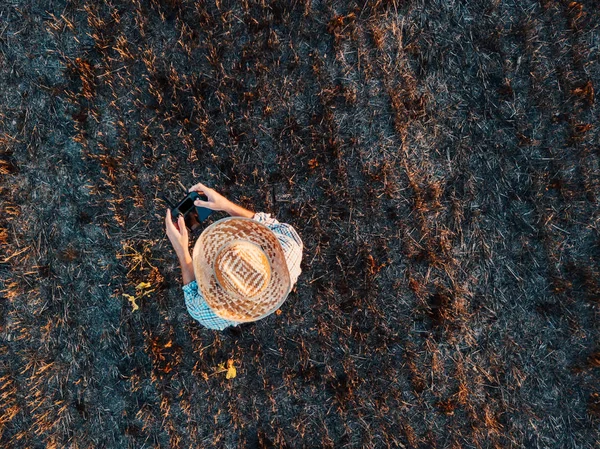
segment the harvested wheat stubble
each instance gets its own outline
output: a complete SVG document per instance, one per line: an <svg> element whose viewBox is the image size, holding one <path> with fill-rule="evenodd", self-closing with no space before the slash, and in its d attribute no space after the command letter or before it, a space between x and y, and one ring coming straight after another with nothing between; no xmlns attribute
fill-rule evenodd
<svg viewBox="0 0 600 449"><path fill-rule="evenodd" d="M2 448L372 447L449 448L593 448L600 444L599 356L600 250L598 203L600 192L599 112L595 94L600 84L600 9L597 1L413 0L336 1L86 0L10 0L0 4L0 442ZM200 179L245 206L269 212L294 225L305 242L303 275L278 315L220 333L201 328L186 314L175 257L163 232L161 194L170 195Z"/></svg>

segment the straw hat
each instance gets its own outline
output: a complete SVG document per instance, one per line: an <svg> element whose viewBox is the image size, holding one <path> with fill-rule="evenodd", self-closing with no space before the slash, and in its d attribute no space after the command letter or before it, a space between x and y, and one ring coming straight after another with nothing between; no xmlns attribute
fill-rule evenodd
<svg viewBox="0 0 600 449"><path fill-rule="evenodd" d="M259 320L276 311L285 300L291 289L291 282L283 250L275 234L263 224L249 218L231 217L219 220L205 229L196 241L193 252L193 266L198 286L207 303L216 315L225 319L240 322L247 322Z"/></svg>

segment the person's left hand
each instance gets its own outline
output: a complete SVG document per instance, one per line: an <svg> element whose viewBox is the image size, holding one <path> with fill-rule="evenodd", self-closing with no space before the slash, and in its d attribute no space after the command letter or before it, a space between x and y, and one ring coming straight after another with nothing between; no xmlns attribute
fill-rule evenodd
<svg viewBox="0 0 600 449"><path fill-rule="evenodd" d="M174 248L177 255L180 258L189 253L189 238L183 215L179 214L177 223L174 223L172 219L171 210L167 209L165 220L166 229L166 233Z"/></svg>

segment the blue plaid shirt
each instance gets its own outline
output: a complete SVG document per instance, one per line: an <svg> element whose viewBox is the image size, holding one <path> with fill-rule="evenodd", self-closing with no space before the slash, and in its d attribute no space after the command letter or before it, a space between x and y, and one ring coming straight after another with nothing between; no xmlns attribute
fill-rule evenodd
<svg viewBox="0 0 600 449"><path fill-rule="evenodd" d="M254 215L253 219L266 225L277 237L284 251L285 257L290 275L291 286L295 284L301 272L300 265L302 256L303 244L299 236L292 226L288 224L281 223L269 214L259 212ZM185 304L190 315L201 324L209 329L222 330L230 326L235 326L241 323L224 319L216 315L208 305L199 289L195 280L182 287L184 294Z"/></svg>

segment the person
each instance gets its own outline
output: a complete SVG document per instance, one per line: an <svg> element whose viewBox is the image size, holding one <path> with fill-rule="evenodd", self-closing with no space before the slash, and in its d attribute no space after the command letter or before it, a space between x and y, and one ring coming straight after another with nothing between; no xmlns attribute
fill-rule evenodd
<svg viewBox="0 0 600 449"><path fill-rule="evenodd" d="M175 223L168 208L165 217L166 233L178 257L182 273L184 300L189 314L202 325L210 329L220 330L243 323L263 319L280 308L300 275L303 244L298 234L291 225L279 222L268 213L250 211L230 201L213 189L199 183L188 189L205 195L208 201L196 200L194 205L226 212L231 216L217 221L206 228L198 238L191 255L189 249L189 235L181 214Z"/></svg>

